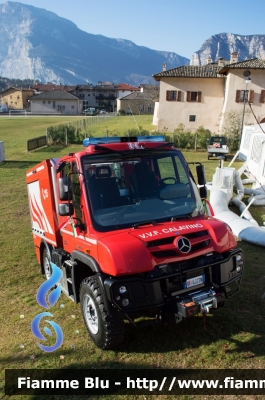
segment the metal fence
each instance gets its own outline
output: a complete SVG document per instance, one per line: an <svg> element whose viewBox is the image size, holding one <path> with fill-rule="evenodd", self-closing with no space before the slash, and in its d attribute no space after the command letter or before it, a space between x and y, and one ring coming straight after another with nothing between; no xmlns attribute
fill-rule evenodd
<svg viewBox="0 0 265 400"><path fill-rule="evenodd" d="M28 152L35 149L42 147L47 145L47 138L46 136L42 136L40 137L31 139L27 141L27 150Z"/></svg>

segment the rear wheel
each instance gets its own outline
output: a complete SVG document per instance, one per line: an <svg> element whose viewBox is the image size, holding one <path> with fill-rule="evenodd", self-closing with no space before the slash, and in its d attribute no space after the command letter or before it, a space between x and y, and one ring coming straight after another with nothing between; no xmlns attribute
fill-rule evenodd
<svg viewBox="0 0 265 400"><path fill-rule="evenodd" d="M46 247L45 248L43 251L42 262L43 260L43 266L44 274L47 280L51 277L52 271L51 265L50 262L50 254Z"/></svg>
<svg viewBox="0 0 265 400"><path fill-rule="evenodd" d="M83 280L80 287L80 301L82 314L89 334L92 339L97 346L102 349L111 349L121 343L123 339L123 320L108 314L104 304L103 296L101 292L99 283L95 277L91 277Z"/></svg>

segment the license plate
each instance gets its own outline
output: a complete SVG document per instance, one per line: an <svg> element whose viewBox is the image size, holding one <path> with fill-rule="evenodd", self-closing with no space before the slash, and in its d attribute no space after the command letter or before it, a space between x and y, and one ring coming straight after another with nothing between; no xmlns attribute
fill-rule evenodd
<svg viewBox="0 0 265 400"><path fill-rule="evenodd" d="M205 275L201 275L193 278L191 278L187 280L186 281L183 286L184 286L185 289L187 289L204 283L205 281Z"/></svg>

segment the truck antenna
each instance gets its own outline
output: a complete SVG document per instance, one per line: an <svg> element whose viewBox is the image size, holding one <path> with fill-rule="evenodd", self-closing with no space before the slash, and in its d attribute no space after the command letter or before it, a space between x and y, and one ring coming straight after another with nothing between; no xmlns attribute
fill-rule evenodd
<svg viewBox="0 0 265 400"><path fill-rule="evenodd" d="M133 113L132 114L132 110L130 104L128 104L128 106L130 110L132 116L136 125L139 132L140 134L140 130L137 122Z"/></svg>

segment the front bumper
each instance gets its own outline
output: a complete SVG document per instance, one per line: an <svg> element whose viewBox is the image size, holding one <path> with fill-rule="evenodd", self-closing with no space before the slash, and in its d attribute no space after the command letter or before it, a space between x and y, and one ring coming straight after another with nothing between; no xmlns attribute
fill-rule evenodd
<svg viewBox="0 0 265 400"><path fill-rule="evenodd" d="M239 291L244 265L243 254L240 249L235 249L223 254L213 254L205 256L192 260L190 264L186 262L182 262L156 266L153 271L142 276L124 277L106 277L103 282L107 299L110 305L126 315L141 310L152 310L156 309L158 314L179 314L185 318L201 312L205 309L207 312L211 308L217 308L219 303L234 295ZM192 283L192 287L187 287L187 283ZM198 276L201 280L196 284ZM193 294L198 292L198 296ZM186 305L190 303L190 307Z"/></svg>

